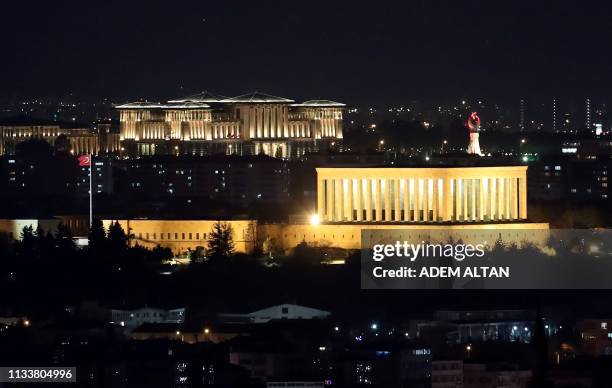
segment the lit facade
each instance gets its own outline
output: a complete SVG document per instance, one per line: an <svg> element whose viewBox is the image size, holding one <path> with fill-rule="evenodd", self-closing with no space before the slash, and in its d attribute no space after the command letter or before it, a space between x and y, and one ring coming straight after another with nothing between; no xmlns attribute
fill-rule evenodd
<svg viewBox="0 0 612 388"><path fill-rule="evenodd" d="M522 221L527 220L527 195L526 166L512 166L508 167L458 167L436 168L317 168L317 209L319 218L323 223L458 223L483 222Z"/></svg>
<svg viewBox="0 0 612 388"><path fill-rule="evenodd" d="M205 92L179 99L171 100L165 103L135 102L116 106L120 117L120 139L141 142L168 140L213 142L218 141L229 142L236 141L280 139L284 140L337 139L342 138L342 112L344 104L327 100L312 100L297 104L293 100L255 92L230 98Z"/></svg>
<svg viewBox="0 0 612 388"><path fill-rule="evenodd" d="M103 153L111 153L119 151L120 147L119 134L110 132L110 125L98 125L96 129L92 130L88 128L65 128L58 124L15 122L8 121L4 123L0 122L0 155L10 154L14 154L16 146L20 143L32 139L37 139L44 140L52 146L54 146L57 139L62 135L66 137L70 148L70 152L76 155L85 154L90 154L97 155Z"/></svg>
<svg viewBox="0 0 612 388"><path fill-rule="evenodd" d="M125 232L131 234L130 242L132 246L137 245L149 248L153 248L157 246L168 247L176 254L194 251L201 247L207 247L207 240L217 221L212 220L133 220L123 219L125 220L102 220L106 231L112 222L118 222ZM255 235L257 227L257 222L253 220L230 220L225 222L231 226L235 251L240 253L251 252L255 247Z"/></svg>

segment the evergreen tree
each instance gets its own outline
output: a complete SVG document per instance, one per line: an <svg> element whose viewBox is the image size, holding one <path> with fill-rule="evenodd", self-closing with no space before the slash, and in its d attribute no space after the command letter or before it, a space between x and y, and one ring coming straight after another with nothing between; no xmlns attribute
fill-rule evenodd
<svg viewBox="0 0 612 388"><path fill-rule="evenodd" d="M214 224L211 232L209 233L207 241L208 245L208 253L210 258L228 257L234 253L233 231L230 224L218 221Z"/></svg>
<svg viewBox="0 0 612 388"><path fill-rule="evenodd" d="M43 257L51 253L53 246L53 242L50 246L46 239L46 235L44 231L39 224L35 232L35 236L36 252L39 257Z"/></svg>
<svg viewBox="0 0 612 388"><path fill-rule="evenodd" d="M96 255L101 253L105 251L106 245L106 232L104 228L103 224L101 220L96 218L92 221L92 225L89 231L88 239L89 241L88 245L90 251Z"/></svg>
<svg viewBox="0 0 612 388"><path fill-rule="evenodd" d="M35 253L36 247L36 236L34 231L32 225L27 225L29 226L24 226L21 232L20 237L20 241L18 244L18 251L20 255L28 259L33 257Z"/></svg>
<svg viewBox="0 0 612 388"><path fill-rule="evenodd" d="M113 222L109 226L107 237L107 244L110 255L120 255L124 254L127 250L128 246L128 237L125 232L121 226L118 222Z"/></svg>
<svg viewBox="0 0 612 388"><path fill-rule="evenodd" d="M76 251L76 244L71 229L66 225L60 222L57 228L55 239L55 245L59 251L60 254L70 255Z"/></svg>

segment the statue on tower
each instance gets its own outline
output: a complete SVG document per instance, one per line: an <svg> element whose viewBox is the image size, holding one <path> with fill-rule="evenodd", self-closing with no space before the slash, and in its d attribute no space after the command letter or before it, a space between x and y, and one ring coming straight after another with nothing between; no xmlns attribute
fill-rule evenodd
<svg viewBox="0 0 612 388"><path fill-rule="evenodd" d="M482 154L479 143L480 119L477 112L472 112L469 116L467 120L466 124L469 129L470 142L467 150L468 154L474 154L482 156Z"/></svg>

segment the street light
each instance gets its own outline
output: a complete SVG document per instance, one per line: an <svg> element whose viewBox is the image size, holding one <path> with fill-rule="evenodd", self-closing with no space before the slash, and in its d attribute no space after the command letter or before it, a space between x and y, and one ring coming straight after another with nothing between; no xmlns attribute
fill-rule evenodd
<svg viewBox="0 0 612 388"><path fill-rule="evenodd" d="M315 226L320 224L320 216L319 218L318 214L312 214L310 217L310 223Z"/></svg>
<svg viewBox="0 0 612 388"><path fill-rule="evenodd" d="M468 344L466 347L467 355L468 355L468 359L472 358L471 357L471 354L472 346Z"/></svg>

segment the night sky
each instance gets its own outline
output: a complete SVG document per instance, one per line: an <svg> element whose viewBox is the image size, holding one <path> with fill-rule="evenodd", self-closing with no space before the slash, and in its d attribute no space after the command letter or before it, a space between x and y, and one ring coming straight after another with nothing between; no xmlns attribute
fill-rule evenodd
<svg viewBox="0 0 612 388"><path fill-rule="evenodd" d="M610 2L564 1L549 2L489 1L470 2L460 1L377 1L357 2L233 1L14 1L6 2L0 15L1 56L0 65L0 98L61 97L70 93L84 99L100 100L104 98L119 102L141 98L162 99L180 96L205 89L230 96L256 90L297 99L328 98L354 104L384 104L411 101L452 101L457 98L487 98L502 102L525 98L591 98L608 103L612 86L612 6Z"/></svg>

